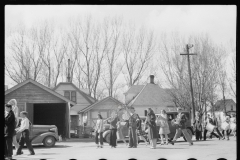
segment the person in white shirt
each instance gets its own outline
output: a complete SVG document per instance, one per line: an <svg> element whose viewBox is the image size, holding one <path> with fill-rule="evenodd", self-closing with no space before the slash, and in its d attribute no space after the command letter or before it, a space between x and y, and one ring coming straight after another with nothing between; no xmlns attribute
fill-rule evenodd
<svg viewBox="0 0 240 160"><path fill-rule="evenodd" d="M7 103L11 105L12 105L12 110L15 116L16 123L15 121L16 128L18 126L19 120L19 110L17 106L17 102L16 99L12 99ZM16 136L16 132L14 132L13 137L13 143L15 147L16 151L19 147L19 144L17 143Z"/></svg>
<svg viewBox="0 0 240 160"><path fill-rule="evenodd" d="M30 141L29 138L29 125L30 123L28 118L27 117L27 113L26 111L22 111L20 114L20 115L22 118L21 124L19 128L16 129L17 133L21 132L21 135L19 143L20 145L17 151L16 155L21 155L22 153L22 147L23 149L25 142L30 153L30 155L35 155L35 153L32 146Z"/></svg>
<svg viewBox="0 0 240 160"><path fill-rule="evenodd" d="M95 137L95 143L97 144L97 148L103 148L103 122L102 117L99 113L98 115L98 119L96 123L95 134L96 132ZM99 144L98 137L100 137L100 146Z"/></svg>

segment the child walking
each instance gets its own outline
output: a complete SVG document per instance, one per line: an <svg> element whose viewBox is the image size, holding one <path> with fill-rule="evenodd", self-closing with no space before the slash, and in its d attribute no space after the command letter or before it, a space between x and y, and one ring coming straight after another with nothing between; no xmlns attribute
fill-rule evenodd
<svg viewBox="0 0 240 160"><path fill-rule="evenodd" d="M21 155L22 153L22 147L23 149L25 142L30 153L30 155L35 155L35 153L31 144L31 141L29 139L29 131L30 123L28 118L27 117L27 113L26 111L22 111L20 114L20 117L22 117L22 119L20 127L16 129L17 133L21 132L21 135L19 145L20 145L17 151L16 155Z"/></svg>

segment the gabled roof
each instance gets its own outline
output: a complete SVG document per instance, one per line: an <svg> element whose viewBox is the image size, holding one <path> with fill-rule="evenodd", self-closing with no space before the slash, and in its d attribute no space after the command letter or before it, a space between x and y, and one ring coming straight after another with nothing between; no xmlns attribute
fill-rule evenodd
<svg viewBox="0 0 240 160"><path fill-rule="evenodd" d="M219 106L223 107L224 105L224 100L218 100L215 104L215 106ZM225 99L225 104L227 105L231 103L235 103L234 104L236 103L231 99Z"/></svg>
<svg viewBox="0 0 240 160"><path fill-rule="evenodd" d="M5 90L5 95L6 95L23 86L28 83L31 83L37 86L50 93L61 99L65 101L70 102L70 104L75 105L76 103L66 98L58 93L43 85L29 78L29 79L23 82L18 84L11 88L6 91Z"/></svg>
<svg viewBox="0 0 240 160"><path fill-rule="evenodd" d="M144 86L145 85L133 85L133 87L132 85L126 93L124 93L125 95L128 94L133 93L137 94L141 91Z"/></svg>
<svg viewBox="0 0 240 160"><path fill-rule="evenodd" d="M73 86L76 90L77 91L91 104L92 104L97 101L96 99L87 94L82 91L72 83L70 82L60 82L54 89L53 87L54 92L60 85L69 85Z"/></svg>
<svg viewBox="0 0 240 160"><path fill-rule="evenodd" d="M120 105L121 104L122 106L122 103L116 99L112 97L108 96L110 97L107 97L89 106L85 108L80 111L79 110L79 114L81 112L86 112L90 110L97 105L106 101L109 99L111 99L116 102L116 103Z"/></svg>
<svg viewBox="0 0 240 160"><path fill-rule="evenodd" d="M158 106L162 104L160 103L168 103L174 105L172 101L171 102L171 97L167 91L167 90L164 89L159 87L157 84L153 84L149 83L145 85L140 92L128 105L131 106L135 105L152 106Z"/></svg>

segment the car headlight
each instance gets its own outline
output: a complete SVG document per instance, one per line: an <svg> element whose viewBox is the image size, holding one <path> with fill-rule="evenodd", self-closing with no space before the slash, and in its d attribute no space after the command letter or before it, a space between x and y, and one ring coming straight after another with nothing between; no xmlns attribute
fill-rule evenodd
<svg viewBox="0 0 240 160"><path fill-rule="evenodd" d="M51 132L57 132L57 128L52 128L48 130Z"/></svg>

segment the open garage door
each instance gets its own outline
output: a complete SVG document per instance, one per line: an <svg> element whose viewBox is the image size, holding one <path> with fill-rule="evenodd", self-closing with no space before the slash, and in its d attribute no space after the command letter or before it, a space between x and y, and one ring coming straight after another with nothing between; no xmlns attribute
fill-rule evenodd
<svg viewBox="0 0 240 160"><path fill-rule="evenodd" d="M33 104L33 121L35 125L56 125L58 128L58 134L63 136L64 137L68 137L69 131L68 126L69 128L69 116L66 116L66 114L69 114L68 110L69 110L67 105L65 104L67 103L41 103L37 104Z"/></svg>

